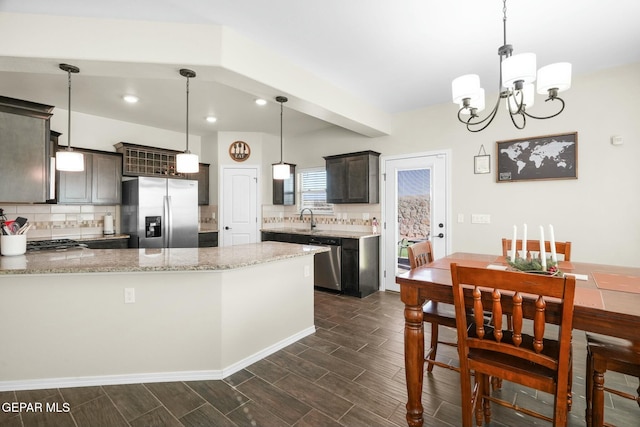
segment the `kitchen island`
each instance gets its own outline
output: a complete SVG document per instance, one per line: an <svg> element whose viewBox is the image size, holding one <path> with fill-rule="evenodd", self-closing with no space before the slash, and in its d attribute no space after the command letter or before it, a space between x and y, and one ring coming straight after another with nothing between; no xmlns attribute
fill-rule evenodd
<svg viewBox="0 0 640 427"><path fill-rule="evenodd" d="M328 250L321 247L271 242L220 248L152 249L89 249L39 253L13 257L0 257L0 390L36 389L56 387L209 379L221 379L290 344L315 331L313 316L313 254Z"/></svg>

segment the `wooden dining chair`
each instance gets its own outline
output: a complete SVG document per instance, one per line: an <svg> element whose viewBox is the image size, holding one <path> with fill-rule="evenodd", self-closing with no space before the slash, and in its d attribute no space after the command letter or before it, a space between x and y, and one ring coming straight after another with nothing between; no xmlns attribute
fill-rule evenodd
<svg viewBox="0 0 640 427"><path fill-rule="evenodd" d="M456 319L454 307L450 304L440 303L429 300L423 306L423 322L431 324L431 332L430 347L425 353L425 361L427 364L427 372L432 372L434 365L453 370L459 371L459 367L444 362L436 361L438 343L450 346L457 347L456 341L439 341L439 326L444 326L456 329ZM411 269L433 262L433 252L431 242L427 240L412 244L408 248L408 255Z"/></svg>
<svg viewBox="0 0 640 427"><path fill-rule="evenodd" d="M561 255L564 261L571 261L571 242L555 242L556 254ZM529 256L533 252L539 254L540 250L540 244L539 240L527 240L527 253ZM502 238L502 254L505 258L509 255L508 253L511 249L512 243L511 239ZM547 256L550 256L550 252L551 246L550 241L545 241L545 249ZM522 249L522 240L516 240L516 250L521 251Z"/></svg>
<svg viewBox="0 0 640 427"><path fill-rule="evenodd" d="M472 427L474 410L477 424L487 423L491 420L490 402L495 403L550 422L555 426L567 426L569 376L571 371L571 339L575 286L575 277L554 277L543 275L459 266L453 262L451 266L453 292L458 328L458 352L459 350L463 427ZM491 395L489 384L491 375L554 395L553 418ZM513 330L502 328L502 316L505 312L513 317ZM494 322L490 325L483 322L485 310L491 310ZM468 322L467 309L472 309L475 322ZM557 324L559 328L552 328L545 334L547 322ZM472 390L471 375L475 375L475 385ZM532 335L522 330L533 330Z"/></svg>
<svg viewBox="0 0 640 427"><path fill-rule="evenodd" d="M638 396L620 390L605 386L604 381L604 376L607 371L613 371L623 374L640 378L640 342L633 343L626 340L587 333L586 400L587 405L586 412L587 427L600 427L604 425L604 391L635 401L640 405L640 384L637 390ZM640 419L640 414L636 417Z"/></svg>

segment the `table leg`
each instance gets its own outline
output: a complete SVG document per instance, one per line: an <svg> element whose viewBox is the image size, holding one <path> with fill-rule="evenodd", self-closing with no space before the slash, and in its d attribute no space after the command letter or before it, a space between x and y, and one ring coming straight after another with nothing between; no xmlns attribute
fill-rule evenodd
<svg viewBox="0 0 640 427"><path fill-rule="evenodd" d="M422 305L418 303L417 295L410 301L404 300L405 304L405 308L404 312L405 318L404 343L406 380L408 396L408 401L406 405L407 413L406 418L409 426L414 427L419 427L423 425L423 408L421 400L423 386L424 364L424 334Z"/></svg>

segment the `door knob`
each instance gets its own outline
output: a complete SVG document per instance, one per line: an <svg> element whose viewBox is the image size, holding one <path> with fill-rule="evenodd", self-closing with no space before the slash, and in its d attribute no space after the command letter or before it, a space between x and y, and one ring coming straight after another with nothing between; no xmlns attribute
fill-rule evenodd
<svg viewBox="0 0 640 427"><path fill-rule="evenodd" d="M225 226L225 230L231 230L231 227Z"/></svg>
<svg viewBox="0 0 640 427"><path fill-rule="evenodd" d="M443 233L440 233L434 237L443 238L444 236L444 234Z"/></svg>

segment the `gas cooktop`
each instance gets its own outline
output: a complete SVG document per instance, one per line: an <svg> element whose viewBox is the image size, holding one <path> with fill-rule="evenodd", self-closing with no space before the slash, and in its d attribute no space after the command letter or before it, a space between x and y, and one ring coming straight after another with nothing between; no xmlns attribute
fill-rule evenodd
<svg viewBox="0 0 640 427"><path fill-rule="evenodd" d="M51 251L73 249L82 249L88 246L80 243L75 240L71 239L54 239L52 240L28 241L27 244L27 252L46 251Z"/></svg>

